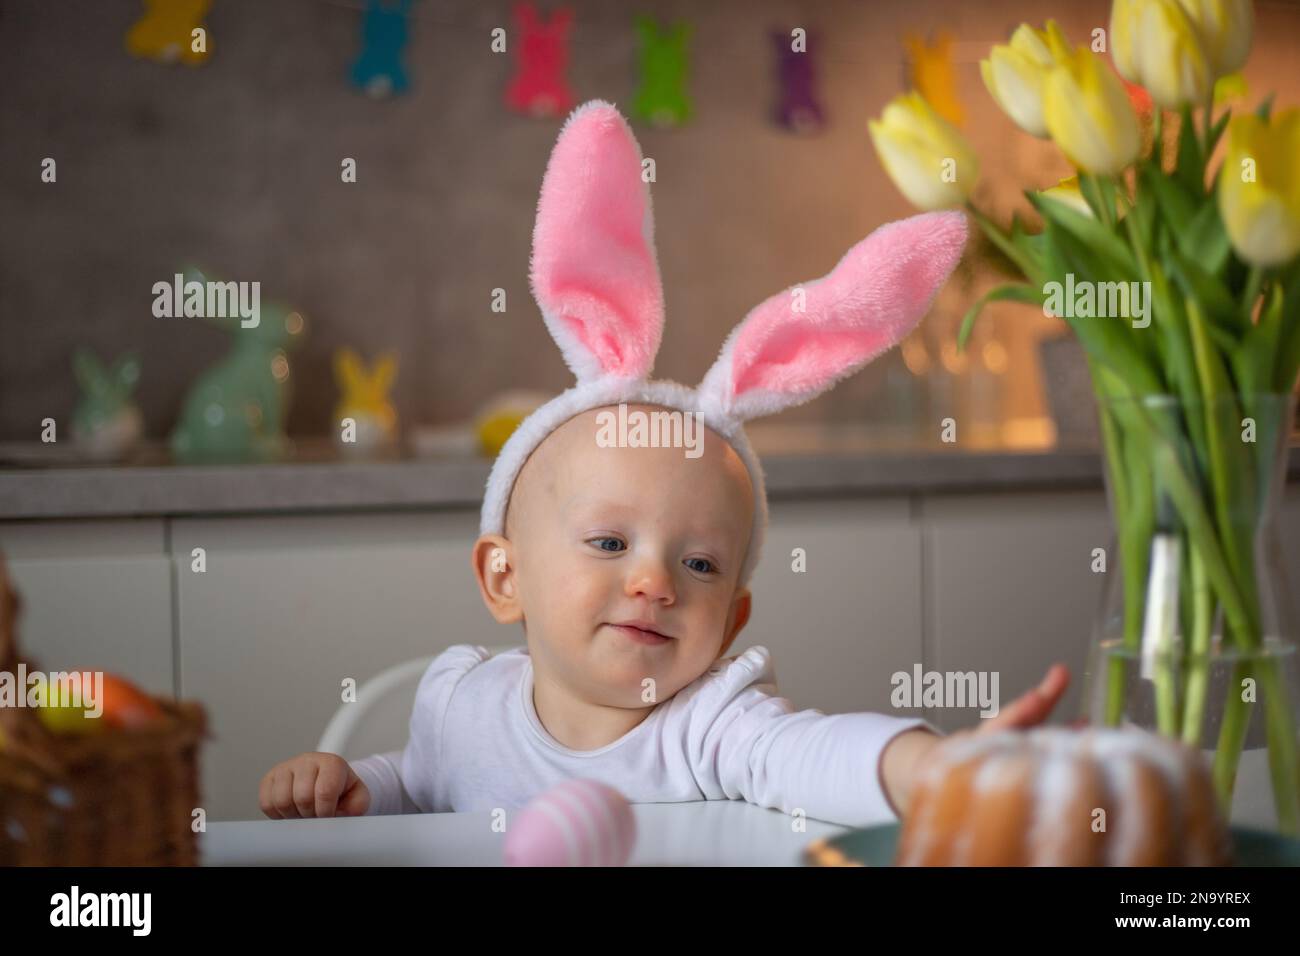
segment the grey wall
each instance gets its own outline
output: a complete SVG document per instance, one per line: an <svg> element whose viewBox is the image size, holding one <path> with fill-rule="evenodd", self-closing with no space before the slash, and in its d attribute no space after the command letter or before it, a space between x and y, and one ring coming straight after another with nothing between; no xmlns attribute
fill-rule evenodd
<svg viewBox="0 0 1300 956"><path fill-rule="evenodd" d="M393 347L403 356L395 397L407 425L459 419L498 389L519 384L556 392L572 382L528 294L526 276L536 192L560 122L517 118L500 103L512 61L489 51L489 30L511 25L506 0L420 0L408 53L414 88L404 99L377 103L353 90L345 77L359 45L360 6L331 0L217 0L207 19L213 52L209 63L194 69L134 61L124 52L123 35L143 7L137 0L0 0L0 440L36 439L42 416L66 417L75 402L68 357L78 343L110 355L135 347L145 359L140 396L152 436L169 431L188 383L226 349L225 336L193 320L153 318L150 287L191 259L226 277L261 281L264 296L290 301L308 317L310 337L295 358L292 433L323 434L336 399L329 354L342 343L372 354ZM577 7L570 80L580 100L597 96L628 106L635 82L633 15L642 8L693 19L696 123L676 132L634 127L659 170L654 198L669 320L656 374L698 382L733 324L760 298L827 271L846 248L880 223L911 211L879 170L864 123L903 87L903 32L952 28L964 43L958 59L969 130L992 177L980 188L994 205L1030 181L1046 187L1068 172L1060 158L1015 133L980 86L975 59L1020 22L1057 14L1076 40L1105 20L1109 4L940 0L806 4L733 0L706 4L581 0ZM766 27L777 22L822 28L821 89L833 126L819 139L796 139L767 122L774 79ZM885 418L881 381L896 353L807 407L785 413L788 420ZM1260 4L1261 40L1251 65L1262 81L1293 76L1300 15L1295 5ZM1039 404L1029 331L1045 320L997 318L1012 356L1006 399L1014 411L1033 412ZM974 292L961 287L941 301L936 322L954 323ZM502 316L488 310L492 288L506 288L510 310ZM359 183L339 182L340 159L357 158ZM39 183L40 161L58 159L58 184Z"/></svg>

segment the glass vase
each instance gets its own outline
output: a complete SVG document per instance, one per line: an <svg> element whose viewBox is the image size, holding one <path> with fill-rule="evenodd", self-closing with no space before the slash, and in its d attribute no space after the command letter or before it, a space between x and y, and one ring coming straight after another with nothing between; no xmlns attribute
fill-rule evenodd
<svg viewBox="0 0 1300 956"><path fill-rule="evenodd" d="M1085 706L1089 723L1107 726L1136 725L1203 750L1225 815L1234 824L1300 834L1300 670L1295 613L1289 595L1278 534L1280 500L1284 489L1295 403L1292 395L1226 393L1192 400L1168 395L1098 399L1098 419L1102 434L1107 495L1115 531L1104 557L1106 577L1085 680Z"/></svg>

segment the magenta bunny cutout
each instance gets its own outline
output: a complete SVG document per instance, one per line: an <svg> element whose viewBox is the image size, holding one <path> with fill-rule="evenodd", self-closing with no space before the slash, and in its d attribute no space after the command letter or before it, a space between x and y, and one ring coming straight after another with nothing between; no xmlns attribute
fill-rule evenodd
<svg viewBox="0 0 1300 956"><path fill-rule="evenodd" d="M655 230L649 189L642 177L642 153L626 121L611 104L594 99L575 110L562 129L544 176L533 235L531 285L544 321L577 383L521 422L499 453L487 483L481 518L481 534L504 534L505 513L515 478L530 453L554 429L582 411L626 402L650 404L693 413L731 444L747 466L755 489L754 533L739 581L743 586L757 561L768 513L762 471L745 435L742 423L810 401L902 340L917 324L959 260L967 238L967 223L961 212L928 213L883 225L849 249L827 275L780 291L758 304L728 335L717 358L697 387L649 378L664 328L664 300L654 241Z"/></svg>
<svg viewBox="0 0 1300 956"><path fill-rule="evenodd" d="M534 5L528 2L515 5L514 17L523 36L515 40L516 72L507 89L506 100L509 107L517 112L538 117L557 117L572 109L574 98L565 77L569 57L567 46L573 11L569 8L559 8L548 21L541 21Z"/></svg>

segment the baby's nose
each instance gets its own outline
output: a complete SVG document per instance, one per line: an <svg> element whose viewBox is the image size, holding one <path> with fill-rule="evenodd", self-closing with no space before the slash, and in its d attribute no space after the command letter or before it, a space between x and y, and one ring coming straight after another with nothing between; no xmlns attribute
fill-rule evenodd
<svg viewBox="0 0 1300 956"><path fill-rule="evenodd" d="M643 559L634 566L627 581L627 590L630 596L645 595L648 599L657 601L672 600L675 596L672 573L665 563L657 559Z"/></svg>

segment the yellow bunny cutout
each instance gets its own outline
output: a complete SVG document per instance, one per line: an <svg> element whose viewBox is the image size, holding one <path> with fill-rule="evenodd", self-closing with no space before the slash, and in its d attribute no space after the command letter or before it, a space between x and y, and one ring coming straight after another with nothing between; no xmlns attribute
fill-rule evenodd
<svg viewBox="0 0 1300 956"><path fill-rule="evenodd" d="M334 357L335 376L342 393L335 415L338 443L344 451L360 453L393 446L397 438L397 415L388 395L397 372L397 359L394 353L386 353L377 360L372 371L368 372L356 352L349 348L336 350Z"/></svg>
<svg viewBox="0 0 1300 956"><path fill-rule="evenodd" d="M211 4L211 0L145 0L146 12L130 29L126 37L126 49L134 56L169 63L181 62L194 67L208 58L208 30L202 22Z"/></svg>

